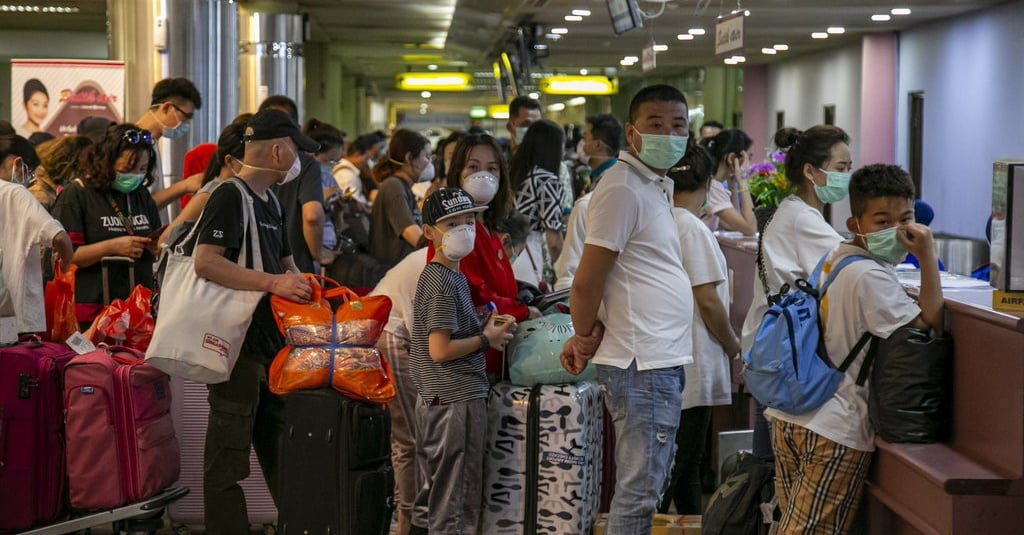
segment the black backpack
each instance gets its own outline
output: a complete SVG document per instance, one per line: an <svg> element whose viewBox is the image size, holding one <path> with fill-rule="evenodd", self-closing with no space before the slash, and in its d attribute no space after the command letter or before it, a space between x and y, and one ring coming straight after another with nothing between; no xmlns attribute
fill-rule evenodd
<svg viewBox="0 0 1024 535"><path fill-rule="evenodd" d="M759 458L751 454L740 453L738 466L734 472L726 477L711 497L702 517L702 533L709 535L763 535L768 533L771 523L765 521L765 510L774 515L775 504L774 473L774 461Z"/></svg>

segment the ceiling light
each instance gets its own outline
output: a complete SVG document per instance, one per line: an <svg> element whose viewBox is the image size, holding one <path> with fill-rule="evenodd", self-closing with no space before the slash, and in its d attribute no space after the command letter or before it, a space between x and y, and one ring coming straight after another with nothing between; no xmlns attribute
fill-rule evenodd
<svg viewBox="0 0 1024 535"><path fill-rule="evenodd" d="M567 15L563 17L566 22L579 22L583 20L583 16L573 15Z"/></svg>
<svg viewBox="0 0 1024 535"><path fill-rule="evenodd" d="M573 15L584 17L589 16L591 15L591 11L587 9L575 9L571 11Z"/></svg>
<svg viewBox="0 0 1024 535"><path fill-rule="evenodd" d="M568 29L563 27L559 27L561 28L553 28L549 31L553 34L560 35L564 35L568 33Z"/></svg>
<svg viewBox="0 0 1024 535"><path fill-rule="evenodd" d="M546 38L552 40L559 40L561 37L561 35L552 33L549 33L545 35Z"/></svg>
<svg viewBox="0 0 1024 535"><path fill-rule="evenodd" d="M563 75L561 76L551 76L539 79L538 88L541 93L552 95L609 95L618 93L618 79L614 77L608 77L599 75L585 76ZM631 65L639 60L634 56L624 58L619 64L626 65ZM631 57L632 61L627 62Z"/></svg>
<svg viewBox="0 0 1024 535"><path fill-rule="evenodd" d="M589 74L589 73L588 69L583 68L585 69L580 69L579 74L583 76L585 76Z"/></svg>
<svg viewBox="0 0 1024 535"><path fill-rule="evenodd" d="M530 98L534 100L538 100L540 98L540 94L537 92L532 92L528 94L529 98Z"/></svg>
<svg viewBox="0 0 1024 535"><path fill-rule="evenodd" d="M774 47L773 48L778 51L787 51L790 47L786 44L776 44L772 46Z"/></svg>
<svg viewBox="0 0 1024 535"><path fill-rule="evenodd" d="M746 60L745 56L737 55L732 57L733 60L738 63L742 63L746 61Z"/></svg>
<svg viewBox="0 0 1024 535"><path fill-rule="evenodd" d="M586 104L586 98L581 96L582 97L575 97L566 101L566 105L571 106L578 106Z"/></svg>
<svg viewBox="0 0 1024 535"><path fill-rule="evenodd" d="M891 20L891 16L888 14L876 14L872 15L871 20L877 22L886 22Z"/></svg>
<svg viewBox="0 0 1024 535"><path fill-rule="evenodd" d="M555 103L548 106L547 105L547 110L550 111L563 111L565 108L567 106L563 103Z"/></svg>
<svg viewBox="0 0 1024 535"><path fill-rule="evenodd" d="M893 15L898 16L911 15L911 9L907 8L894 8L889 12Z"/></svg>
<svg viewBox="0 0 1024 535"><path fill-rule="evenodd" d="M431 97L432 95L430 91L422 91L421 94L421 98L427 99Z"/></svg>
<svg viewBox="0 0 1024 535"><path fill-rule="evenodd" d="M639 57L635 56L624 56L623 61L628 61L626 62L634 63L639 61Z"/></svg>
<svg viewBox="0 0 1024 535"><path fill-rule="evenodd" d="M625 59L619 61L621 66L626 66L626 67L634 65L637 62L633 61L629 61Z"/></svg>
<svg viewBox="0 0 1024 535"><path fill-rule="evenodd" d="M824 32L815 32L810 35L814 39L826 39L829 37L828 33Z"/></svg>
<svg viewBox="0 0 1024 535"><path fill-rule="evenodd" d="M845 32L845 28L843 27L828 27L826 31L827 31L828 34L844 34Z"/></svg>
<svg viewBox="0 0 1024 535"><path fill-rule="evenodd" d="M438 69L438 65L434 64L429 64L431 65L427 65L427 69L432 71L436 71Z"/></svg>
<svg viewBox="0 0 1024 535"><path fill-rule="evenodd" d="M420 72L416 73L408 72L395 75L396 89L414 91L464 91L471 90L473 78L471 74L459 72Z"/></svg>
<svg viewBox="0 0 1024 535"><path fill-rule="evenodd" d="M482 119L487 117L487 107L480 105L470 106L469 113L469 117L475 119Z"/></svg>
<svg viewBox="0 0 1024 535"><path fill-rule="evenodd" d="M694 38L695 37L691 34L688 33L684 34L678 34L677 37L678 40L693 40Z"/></svg>
<svg viewBox="0 0 1024 535"><path fill-rule="evenodd" d="M762 48L761 50L762 54L769 55L773 55L777 54L777 50L773 48Z"/></svg>
<svg viewBox="0 0 1024 535"><path fill-rule="evenodd" d="M732 57L724 59L724 63L730 65L736 65L737 63L737 61Z"/></svg>
<svg viewBox="0 0 1024 535"><path fill-rule="evenodd" d="M692 28L688 30L688 33L695 36L705 35L706 34L706 30L702 28Z"/></svg>
<svg viewBox="0 0 1024 535"><path fill-rule="evenodd" d="M488 114L491 118L496 119L509 119L508 104L494 104L487 107Z"/></svg>
<svg viewBox="0 0 1024 535"><path fill-rule="evenodd" d="M668 50L668 46L666 45L660 44L656 44L654 45L653 46L653 50L656 52L664 52Z"/></svg>

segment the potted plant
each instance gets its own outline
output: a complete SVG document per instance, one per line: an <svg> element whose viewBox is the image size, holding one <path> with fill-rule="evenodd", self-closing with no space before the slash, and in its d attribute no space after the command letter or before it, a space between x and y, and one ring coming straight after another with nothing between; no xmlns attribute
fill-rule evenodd
<svg viewBox="0 0 1024 535"><path fill-rule="evenodd" d="M764 162L751 166L748 181L750 193L754 201L758 230L761 231L767 221L784 198L793 193L795 189L787 178L784 165L785 159L785 153L777 150L770 153L768 159Z"/></svg>

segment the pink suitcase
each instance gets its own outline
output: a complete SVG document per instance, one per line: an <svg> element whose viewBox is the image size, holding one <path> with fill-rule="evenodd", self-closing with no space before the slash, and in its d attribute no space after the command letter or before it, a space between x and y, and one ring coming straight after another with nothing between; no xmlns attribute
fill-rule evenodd
<svg viewBox="0 0 1024 535"><path fill-rule="evenodd" d="M192 382L175 377L170 380L173 394L172 412L181 450L181 471L178 485L188 487L191 493L168 507L168 513L176 534L187 534L190 527L200 527L204 524L203 479L203 454L209 409L207 398L208 390L206 385ZM240 483L245 495L250 524L268 534L275 533L278 513L262 475L255 453L250 452L250 476Z"/></svg>
<svg viewBox="0 0 1024 535"><path fill-rule="evenodd" d="M9 347L0 348L0 530L12 530L55 521L62 517L65 509L63 500L65 464L63 431L62 382L62 368L75 355L65 345L35 341L24 341Z"/></svg>
<svg viewBox="0 0 1024 535"><path fill-rule="evenodd" d="M127 503L144 500L167 488L177 480L180 462L179 451L171 415L171 392L168 375L144 363L143 353L127 348L110 347L99 349L74 358L65 368L65 396L69 495L71 508L88 510L116 508Z"/></svg>

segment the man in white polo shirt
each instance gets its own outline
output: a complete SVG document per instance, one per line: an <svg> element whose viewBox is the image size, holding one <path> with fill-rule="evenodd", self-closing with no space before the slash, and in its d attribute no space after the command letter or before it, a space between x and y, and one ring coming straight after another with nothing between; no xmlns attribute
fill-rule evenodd
<svg viewBox="0 0 1024 535"><path fill-rule="evenodd" d="M674 454L684 376L682 365L692 361L692 296L689 279L681 263L680 242L672 214L672 181L664 176L685 154L688 131L688 109L684 94L669 85L655 85L640 90L631 103L625 132L630 151L620 152L619 162L607 171L594 192L587 214L588 227L583 253L570 291L571 311L576 335L565 343L562 364L570 373L580 373L591 359L597 366L598 380L615 427L617 480L606 533L610 535L645 535L651 532L652 521Z"/></svg>

